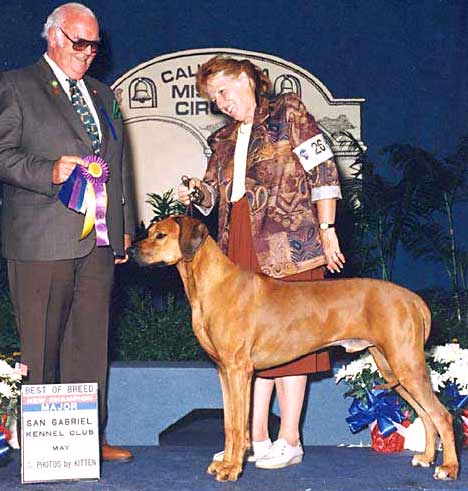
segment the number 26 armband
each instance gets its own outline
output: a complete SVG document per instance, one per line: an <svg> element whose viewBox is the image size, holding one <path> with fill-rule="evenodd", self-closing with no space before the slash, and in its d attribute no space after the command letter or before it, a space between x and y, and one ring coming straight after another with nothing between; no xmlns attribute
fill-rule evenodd
<svg viewBox="0 0 468 491"><path fill-rule="evenodd" d="M320 164L330 159L334 156L330 147L325 139L323 134L320 133L301 144L293 150L298 157L302 165L306 171L309 171Z"/></svg>

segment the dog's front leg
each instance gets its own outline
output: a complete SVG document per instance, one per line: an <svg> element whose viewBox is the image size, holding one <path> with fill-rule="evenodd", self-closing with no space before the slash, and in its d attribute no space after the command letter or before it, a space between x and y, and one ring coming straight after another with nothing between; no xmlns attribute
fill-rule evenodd
<svg viewBox="0 0 468 491"><path fill-rule="evenodd" d="M241 472L242 468L244 455L249 445L249 439L245 429L248 427L248 422L250 407L250 394L253 369L227 367L219 367L218 371L220 378L223 395L224 410L225 445L224 454L224 458L222 462L213 461L207 469L208 472L216 475L216 479L221 481L228 480L236 480Z"/></svg>

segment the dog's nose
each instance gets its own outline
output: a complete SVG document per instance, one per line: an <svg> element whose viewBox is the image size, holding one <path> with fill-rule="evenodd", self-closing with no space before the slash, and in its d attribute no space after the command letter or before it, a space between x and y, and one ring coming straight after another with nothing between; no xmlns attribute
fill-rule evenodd
<svg viewBox="0 0 468 491"><path fill-rule="evenodd" d="M136 253L136 247L132 245L126 249L127 255L128 253L129 258L134 258Z"/></svg>

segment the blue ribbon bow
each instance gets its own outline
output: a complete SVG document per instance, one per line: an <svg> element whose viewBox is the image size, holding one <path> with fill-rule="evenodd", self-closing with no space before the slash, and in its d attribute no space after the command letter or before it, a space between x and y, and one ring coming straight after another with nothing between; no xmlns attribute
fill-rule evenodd
<svg viewBox="0 0 468 491"><path fill-rule="evenodd" d="M6 440L4 433L0 430L0 462L2 462L9 452L9 448L10 448Z"/></svg>
<svg viewBox="0 0 468 491"><path fill-rule="evenodd" d="M452 382L444 388L444 397L446 400L446 405L450 411L456 411L462 409L468 402L468 395L463 396L459 394L459 390L456 384Z"/></svg>
<svg viewBox="0 0 468 491"><path fill-rule="evenodd" d="M385 438L397 430L394 422L400 423L405 419L400 410L400 401L396 395L392 395L386 390L375 390L373 393L366 389L367 405L355 398L352 403L349 409L350 416L345 419L348 424L352 433L356 433L366 427L376 419L379 430Z"/></svg>

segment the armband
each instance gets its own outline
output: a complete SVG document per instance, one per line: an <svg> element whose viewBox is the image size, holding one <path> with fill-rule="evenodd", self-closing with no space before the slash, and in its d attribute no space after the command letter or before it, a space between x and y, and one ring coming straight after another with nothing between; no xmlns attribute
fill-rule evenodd
<svg viewBox="0 0 468 491"><path fill-rule="evenodd" d="M333 153L323 135L320 133L304 142L293 150L298 157L302 165L306 171L309 171L320 164L334 157Z"/></svg>

